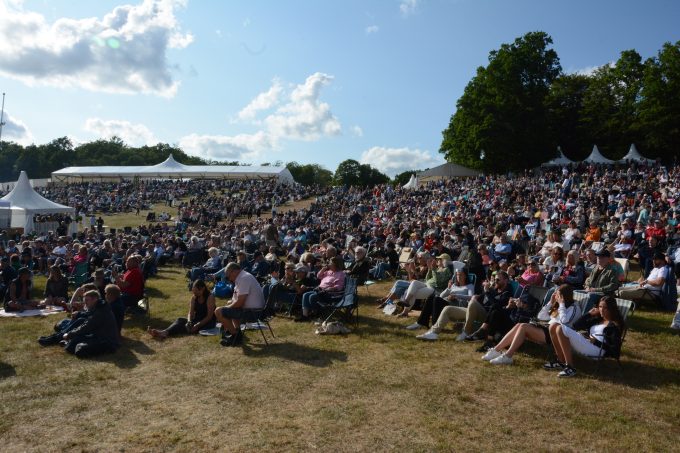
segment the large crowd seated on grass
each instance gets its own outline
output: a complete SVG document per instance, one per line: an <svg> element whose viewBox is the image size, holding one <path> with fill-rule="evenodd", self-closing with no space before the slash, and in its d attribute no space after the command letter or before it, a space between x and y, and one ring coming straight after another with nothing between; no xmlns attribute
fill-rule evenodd
<svg viewBox="0 0 680 453"><path fill-rule="evenodd" d="M394 186L313 188L277 185L267 181L174 181L138 183L86 183L46 189L56 201L111 212L159 203L176 208L172 221L144 224L113 233L86 228L73 239L50 233L38 238L21 237L14 249L0 248L0 257L21 254L30 258L21 262L34 271L45 272L55 265L72 274L78 247L85 246L89 259L89 271L123 264L131 255L139 256L145 278L152 278L158 267L174 262L194 267L188 274L195 281L214 276L232 284L219 271L230 262L239 262L239 273L259 268L256 277L271 294L271 278L288 285L298 309L304 309L299 320L314 319L317 297L308 296L310 280L321 279L345 268L362 283L368 278L402 275L404 284L397 283L380 305L400 300L404 318L416 304L431 303L423 323L409 323L411 329L426 328L431 318L434 327L420 337L433 340L447 321L466 322L459 339L485 340L487 351L508 332L518 336L516 326L530 319L543 304L530 304L521 288L570 284L570 288L613 297L626 276L614 257L639 260L642 271L641 286L650 285L645 279L657 266L673 269L680 285L680 166L638 165L612 166L583 164L574 168L554 168L520 174L433 181L413 191ZM608 299L585 314L597 320L578 324L597 330L598 342L606 344L599 322L621 324ZM549 335L523 329L520 337L559 345L557 356L566 375L574 374L562 331L550 341ZM445 301L433 302L447 286L461 285L460 294L452 293ZM314 197L310 207L290 209L284 203ZM462 261L467 278L458 277L449 267L453 261ZM551 295L552 308L549 319L558 319L558 304ZM302 268L307 285L293 284ZM396 258L404 250L411 250L404 262ZM466 288L471 278L474 289L471 296ZM673 276L669 272L663 280L670 284ZM511 363L510 355L496 363Z"/></svg>

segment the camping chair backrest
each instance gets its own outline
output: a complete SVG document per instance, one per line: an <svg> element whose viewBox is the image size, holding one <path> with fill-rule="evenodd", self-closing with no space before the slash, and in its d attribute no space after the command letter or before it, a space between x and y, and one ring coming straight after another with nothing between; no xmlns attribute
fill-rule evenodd
<svg viewBox="0 0 680 453"><path fill-rule="evenodd" d="M403 264L407 263L410 258L412 252L412 248L410 247L403 247L401 250L399 257L399 264Z"/></svg>
<svg viewBox="0 0 680 453"><path fill-rule="evenodd" d="M347 277L345 283L345 287L343 296L341 306L352 306L356 304L357 288L358 283L357 278Z"/></svg>
<svg viewBox="0 0 680 453"><path fill-rule="evenodd" d="M628 279L627 278L629 271L629 260L625 258L615 258L615 261L619 263L622 267L624 272L624 281Z"/></svg>
<svg viewBox="0 0 680 453"><path fill-rule="evenodd" d="M625 322L629 316L634 312L635 308L635 303L631 300L616 298L616 302L620 313Z"/></svg>
<svg viewBox="0 0 680 453"><path fill-rule="evenodd" d="M581 313L583 314L587 313L586 308L588 308L588 303L590 298L590 294L586 292L574 291L573 294L574 299L574 303L579 307Z"/></svg>
<svg viewBox="0 0 680 453"><path fill-rule="evenodd" d="M465 267L465 263L461 261L453 261L452 264L454 272L460 269L466 268Z"/></svg>
<svg viewBox="0 0 680 453"><path fill-rule="evenodd" d="M533 286L533 285L529 287L528 293L535 298L541 303L541 306L545 305L545 298L549 291L549 288L542 286Z"/></svg>
<svg viewBox="0 0 680 453"><path fill-rule="evenodd" d="M672 267L667 265L665 268L666 272L665 279L661 292L661 308L666 311L672 311L676 309L678 296L675 276Z"/></svg>
<svg viewBox="0 0 680 453"><path fill-rule="evenodd" d="M468 284L476 285L476 282L477 278L476 274L470 273L468 273L467 276L467 280Z"/></svg>
<svg viewBox="0 0 680 453"><path fill-rule="evenodd" d="M515 298L520 297L523 289L521 285L516 281L511 279L510 284L512 296L513 297Z"/></svg>

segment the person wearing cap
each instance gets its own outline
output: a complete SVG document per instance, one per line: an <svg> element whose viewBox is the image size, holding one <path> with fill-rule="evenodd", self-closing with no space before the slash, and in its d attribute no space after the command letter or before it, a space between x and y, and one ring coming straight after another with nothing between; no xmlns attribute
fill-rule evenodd
<svg viewBox="0 0 680 453"><path fill-rule="evenodd" d="M638 300L649 294L658 299L661 295L662 289L668 274L666 266L666 256L662 253L655 253L653 257L654 267L646 278L642 277L635 283L625 285L618 290L617 297L630 300Z"/></svg>
<svg viewBox="0 0 680 453"><path fill-rule="evenodd" d="M658 243L664 243L666 239L666 231L660 218L656 218L645 230L645 238L654 237L660 242Z"/></svg>
<svg viewBox="0 0 680 453"><path fill-rule="evenodd" d="M611 252L605 248L596 253L597 259L597 265L585 282L585 291L595 296L590 298L588 302L595 302L600 295L613 295L619 287L620 283L615 266L611 262Z"/></svg>
<svg viewBox="0 0 680 453"><path fill-rule="evenodd" d="M5 298L4 307L6 311L22 311L26 309L33 309L39 307L39 302L35 300L31 299L32 283L30 269L23 267L17 271L17 276L9 285Z"/></svg>
<svg viewBox="0 0 680 453"><path fill-rule="evenodd" d="M254 276L261 282L267 277L270 271L270 266L268 262L264 258L262 252L258 250L259 251L254 252L254 257L250 273Z"/></svg>

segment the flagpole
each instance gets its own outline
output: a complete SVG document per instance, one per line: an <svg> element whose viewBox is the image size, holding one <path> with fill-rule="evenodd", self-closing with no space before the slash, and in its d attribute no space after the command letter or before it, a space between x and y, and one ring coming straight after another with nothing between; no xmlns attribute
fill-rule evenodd
<svg viewBox="0 0 680 453"><path fill-rule="evenodd" d="M4 119L4 108L5 98L5 94L3 91L2 96L2 106L0 110L0 152L2 149L2 128L5 124Z"/></svg>

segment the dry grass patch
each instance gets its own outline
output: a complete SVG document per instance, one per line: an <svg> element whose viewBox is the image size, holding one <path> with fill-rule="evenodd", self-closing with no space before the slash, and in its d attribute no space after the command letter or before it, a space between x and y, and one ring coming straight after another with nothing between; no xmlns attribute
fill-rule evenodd
<svg viewBox="0 0 680 453"><path fill-rule="evenodd" d="M48 332L60 316L24 319L0 319L0 434L4 451L207 451L303 451L321 449L332 451L422 451L547 450L570 451L675 451L680 429L679 338L668 333L669 315L642 310L635 313L624 349L624 371L620 373L613 362L602 363L600 371L593 362L578 361L579 377L563 381L540 368L546 354L543 348L529 347L516 356L515 366L496 368L482 362L474 344L455 343L453 331L434 344L419 342L403 327L413 321L386 317L376 310L363 287L360 326L347 336L318 337L311 326L276 317L272 324L277 338L267 348L258 332L248 332L244 348L222 348L215 337L180 337L161 342L150 339L144 331L147 325L165 326L175 318L186 315L188 296L181 268L162 268L159 277L149 281L153 317L126 319L124 345L118 353L93 360L79 360L64 353L59 347L41 348L34 339ZM389 282L371 287L373 297L387 290Z"/></svg>

